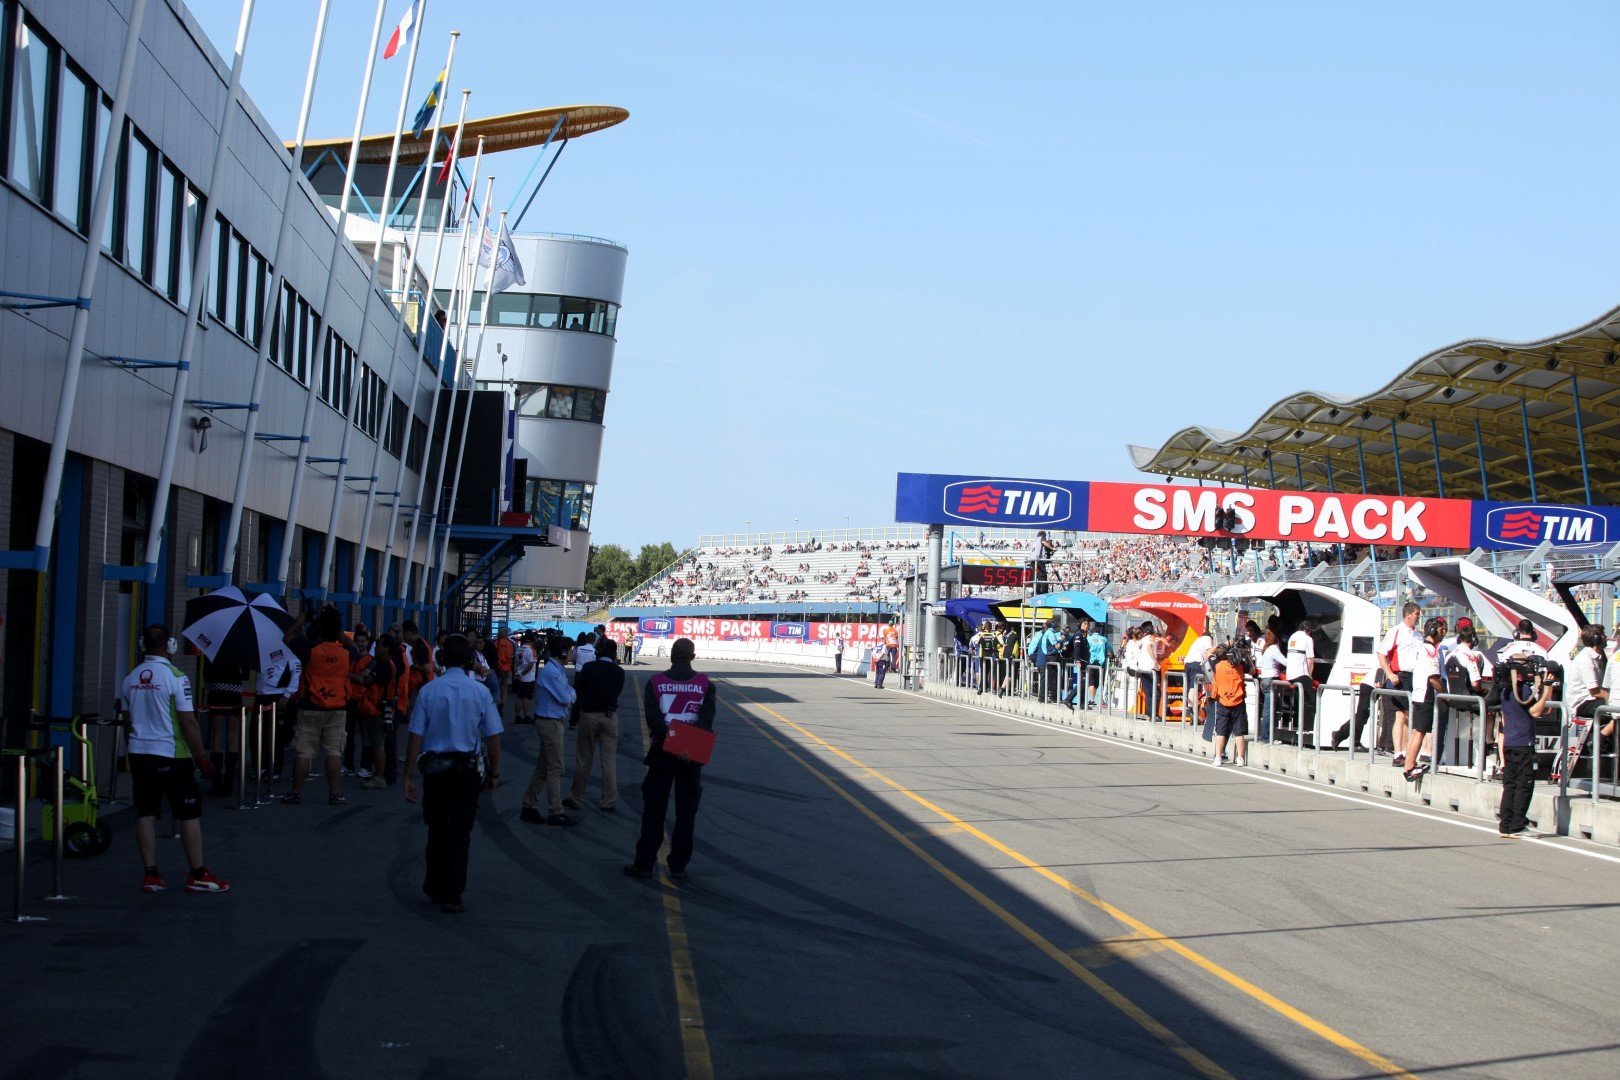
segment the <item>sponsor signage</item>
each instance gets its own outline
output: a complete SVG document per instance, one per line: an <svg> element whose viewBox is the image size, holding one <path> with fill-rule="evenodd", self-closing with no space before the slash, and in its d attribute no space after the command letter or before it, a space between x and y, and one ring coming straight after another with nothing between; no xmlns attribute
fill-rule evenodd
<svg viewBox="0 0 1620 1080"><path fill-rule="evenodd" d="M671 618L658 618L644 618L639 621L639 625L641 633L652 636L667 636L673 633L675 620Z"/></svg>
<svg viewBox="0 0 1620 1080"><path fill-rule="evenodd" d="M672 616L638 619L641 634L659 637L686 637L698 642L768 641L831 646L841 631L848 648L881 640L884 635L885 623L797 622Z"/></svg>
<svg viewBox="0 0 1620 1080"><path fill-rule="evenodd" d="M1534 548L1544 543L1557 547L1620 541L1620 508L1505 503L1381 494L1343 494L1256 488L1045 480L1003 477L900 473L897 478L896 521L932 524L1193 536L1233 535L1258 540L1453 549ZM1229 532L1216 528L1217 512L1229 512L1235 520Z"/></svg>
<svg viewBox="0 0 1620 1080"><path fill-rule="evenodd" d="M808 624L803 622L773 622L770 626L770 635L773 639L800 640L807 640Z"/></svg>

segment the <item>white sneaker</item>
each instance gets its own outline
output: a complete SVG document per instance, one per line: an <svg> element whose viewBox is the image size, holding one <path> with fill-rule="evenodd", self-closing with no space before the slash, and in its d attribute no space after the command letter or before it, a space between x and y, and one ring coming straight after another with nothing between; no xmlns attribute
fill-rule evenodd
<svg viewBox="0 0 1620 1080"><path fill-rule="evenodd" d="M372 776L372 772L367 768L362 767L356 771L356 775L362 779L368 779Z"/></svg>
<svg viewBox="0 0 1620 1080"><path fill-rule="evenodd" d="M1246 759L1243 757L1239 757L1234 762L1235 766L1240 767L1246 767Z"/></svg>
<svg viewBox="0 0 1620 1080"><path fill-rule="evenodd" d="M1209 761L1210 766L1218 768L1223 767L1226 763L1223 757L1214 757Z"/></svg>

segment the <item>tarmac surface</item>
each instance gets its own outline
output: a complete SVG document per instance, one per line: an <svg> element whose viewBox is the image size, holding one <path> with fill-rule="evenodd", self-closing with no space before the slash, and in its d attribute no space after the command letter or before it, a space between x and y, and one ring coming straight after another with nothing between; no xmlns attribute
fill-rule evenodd
<svg viewBox="0 0 1620 1080"><path fill-rule="evenodd" d="M67 865L68 902L29 904L50 922L0 926L0 966L9 987L0 1014L0 1078L697 1077L1374 1077L1613 1077L1620 1074L1620 1032L1607 1005L1620 971L1620 854L1581 845L1500 840L1490 828L937 701L844 676L698 660L721 684L715 762L708 767L689 882L623 877L638 823L642 744L634 684L621 715L619 813L597 812L595 780L576 829L523 825L516 814L538 741L529 727L506 736L503 786L479 810L465 914L444 916L419 893L424 828L399 791L346 790L351 805L329 808L312 780L304 804L233 813L211 799L204 820L208 864L235 884L229 895L141 894L132 834L121 830L108 855ZM178 841L159 842L171 886L184 879ZM46 891L49 864L30 866L29 897Z"/></svg>

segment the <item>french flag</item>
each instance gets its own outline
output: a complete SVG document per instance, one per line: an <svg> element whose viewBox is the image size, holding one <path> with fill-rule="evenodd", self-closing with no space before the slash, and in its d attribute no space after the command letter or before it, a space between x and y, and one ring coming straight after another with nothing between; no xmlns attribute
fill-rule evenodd
<svg viewBox="0 0 1620 1080"><path fill-rule="evenodd" d="M413 2L398 25L394 29L388 41L383 54L383 59L390 59L404 46L408 43L417 18L417 4Z"/></svg>

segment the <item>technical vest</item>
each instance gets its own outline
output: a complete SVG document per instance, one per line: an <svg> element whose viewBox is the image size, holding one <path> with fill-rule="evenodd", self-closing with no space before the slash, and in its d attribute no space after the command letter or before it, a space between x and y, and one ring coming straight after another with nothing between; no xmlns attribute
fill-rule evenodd
<svg viewBox="0 0 1620 1080"><path fill-rule="evenodd" d="M496 658L496 670L501 673L510 673L513 669L515 650L514 646L509 638L496 640L495 646Z"/></svg>
<svg viewBox="0 0 1620 1080"><path fill-rule="evenodd" d="M382 715L387 688L379 683L366 684L350 683L349 693L359 715L368 717ZM372 656L362 654L352 662L351 675L362 676L374 665Z"/></svg>
<svg viewBox="0 0 1620 1080"><path fill-rule="evenodd" d="M409 706L410 680L407 674L409 670L409 646L402 644L397 650L394 659L395 673L394 684L396 717L402 718L406 715Z"/></svg>
<svg viewBox="0 0 1620 1080"><path fill-rule="evenodd" d="M340 710L346 707L350 699L349 678L351 663L349 651L338 642L323 642L312 649L303 671L304 698L309 707L319 710Z"/></svg>
<svg viewBox="0 0 1620 1080"><path fill-rule="evenodd" d="M710 679L705 675L696 672L690 679L680 680L672 678L664 672L651 677L650 684L654 690L666 723L697 723L702 705L710 689Z"/></svg>

